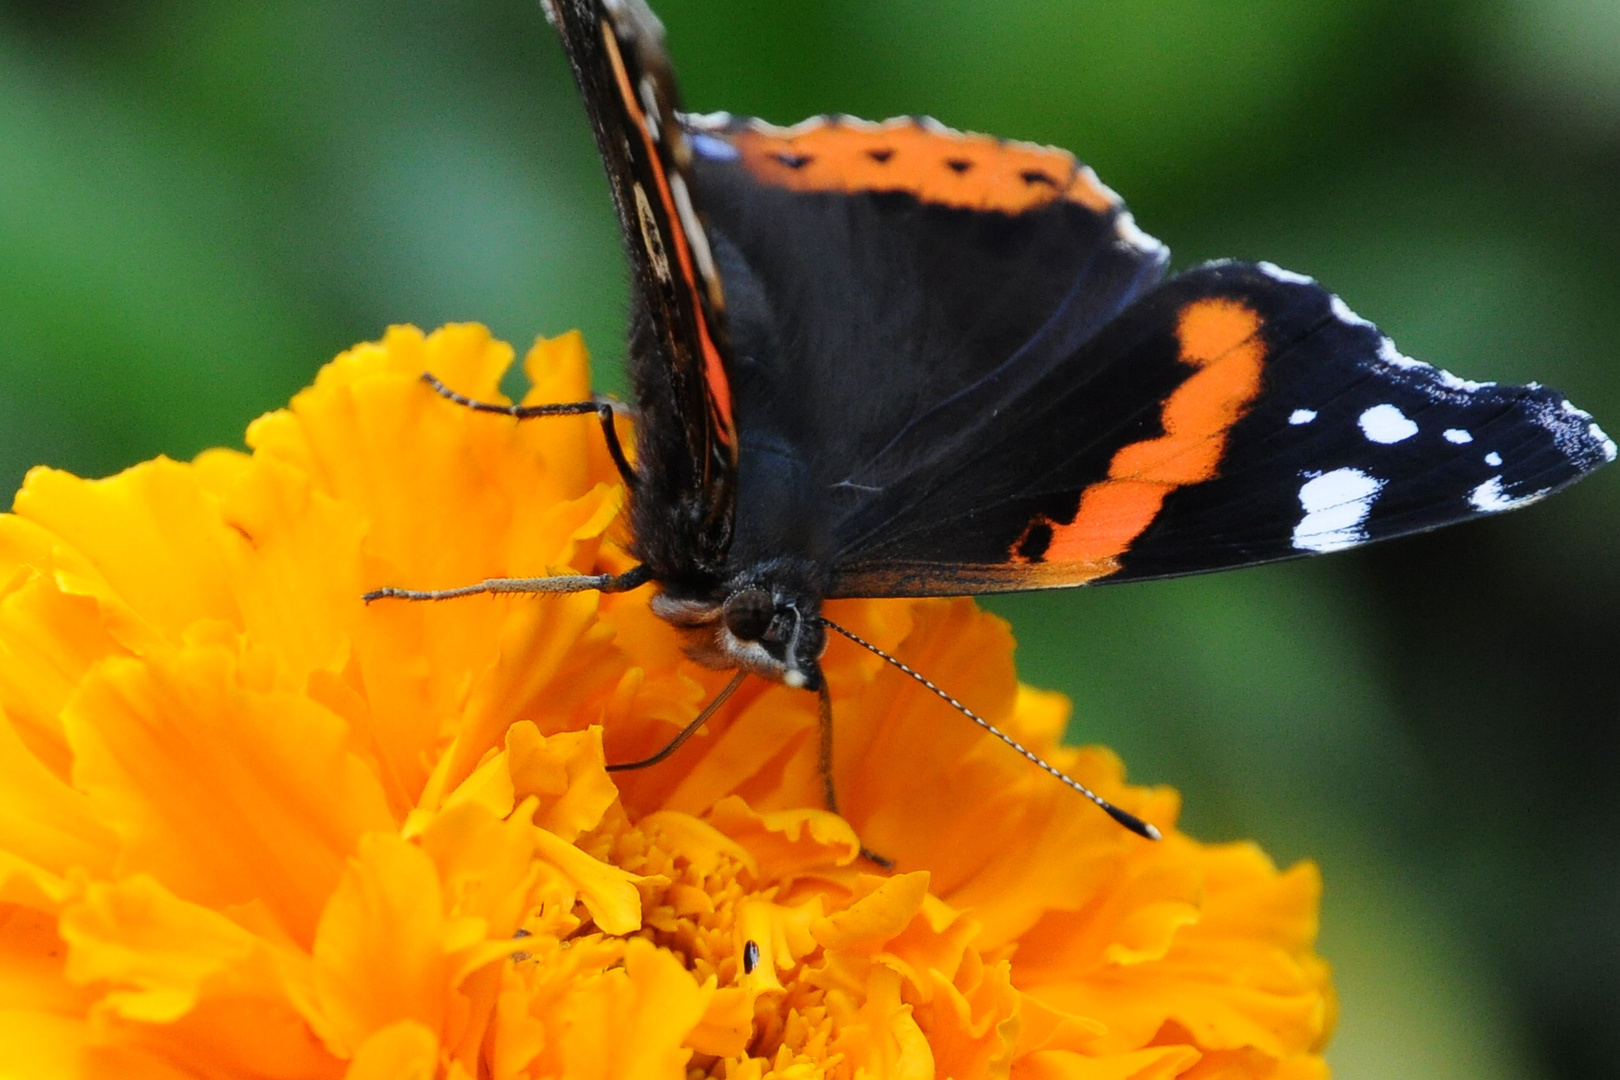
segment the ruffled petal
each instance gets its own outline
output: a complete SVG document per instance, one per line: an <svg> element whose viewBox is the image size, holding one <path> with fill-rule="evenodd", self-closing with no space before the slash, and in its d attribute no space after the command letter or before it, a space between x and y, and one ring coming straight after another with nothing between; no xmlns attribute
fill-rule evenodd
<svg viewBox="0 0 1620 1080"><path fill-rule="evenodd" d="M248 454L217 449L188 464L157 459L100 482L36 469L0 532L0 1074L28 1077L514 1080L641 1077L807 1080L814 1077L1205 1077L1318 1080L1335 1009L1326 965L1313 954L1320 881L1309 865L1280 872L1252 845L1202 846L1175 831L1175 793L1128 786L1112 753L1062 747L1069 703L1017 683L1006 625L963 600L838 601L829 615L940 683L1009 736L1168 833L1158 845L1132 835L877 657L837 638L826 654L840 815L823 810L815 696L751 678L691 741L655 769L607 772L662 747L731 677L695 666L640 590L615 595L479 596L436 604L361 601L367 588L461 586L490 576L622 571L631 565L620 481L591 415L521 423L447 402L419 379L426 369L460 392L493 401L513 351L477 326L401 328L339 356L291 405L251 425ZM532 402L586 399L590 384L582 343L576 334L538 343L526 359ZM898 863L891 873L861 853L863 845Z"/></svg>

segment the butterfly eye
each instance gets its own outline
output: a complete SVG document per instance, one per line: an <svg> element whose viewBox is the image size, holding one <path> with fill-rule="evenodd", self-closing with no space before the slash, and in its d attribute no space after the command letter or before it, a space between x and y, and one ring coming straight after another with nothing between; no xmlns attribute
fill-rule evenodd
<svg viewBox="0 0 1620 1080"><path fill-rule="evenodd" d="M724 621L727 628L737 639L745 641L760 641L770 628L775 614L775 602L771 593L762 589L744 589L732 595L726 602L724 608Z"/></svg>

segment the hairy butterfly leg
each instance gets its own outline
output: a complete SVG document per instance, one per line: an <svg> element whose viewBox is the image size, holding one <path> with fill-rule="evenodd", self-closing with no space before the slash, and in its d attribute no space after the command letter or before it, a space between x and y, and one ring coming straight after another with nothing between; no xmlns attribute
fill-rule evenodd
<svg viewBox="0 0 1620 1080"><path fill-rule="evenodd" d="M632 771L655 766L668 758L699 730L732 695L749 673L740 670L696 717L658 751L644 759L605 766L607 772Z"/></svg>
<svg viewBox="0 0 1620 1080"><path fill-rule="evenodd" d="M595 591L607 593L629 591L651 580L651 570L643 564L620 574L580 575L561 575L526 578L493 578L471 585L439 590L416 590L393 587L386 587L363 594L362 599L366 604L383 599L396 599L414 601L437 601L481 594L516 593L531 594L547 594Z"/></svg>
<svg viewBox="0 0 1620 1080"><path fill-rule="evenodd" d="M828 811L841 816L833 774L833 722L831 697L827 683L823 679L818 694L819 747L818 770L822 781L824 804ZM862 845L860 849L860 855L885 870L892 870L895 865L893 860L874 852Z"/></svg>
<svg viewBox="0 0 1620 1080"><path fill-rule="evenodd" d="M585 401L526 406L501 404L476 400L452 390L429 372L424 372L420 378L442 397L456 404L475 411L505 415L520 420L545 417L595 414L599 420L609 452L626 486L633 489L637 486L637 477L625 454L617 433L614 421L615 409L612 402L600 399Z"/></svg>

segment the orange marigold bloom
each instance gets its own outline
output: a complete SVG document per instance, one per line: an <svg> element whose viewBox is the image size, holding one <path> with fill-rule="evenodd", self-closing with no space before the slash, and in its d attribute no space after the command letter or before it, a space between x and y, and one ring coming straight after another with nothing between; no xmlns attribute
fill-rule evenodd
<svg viewBox="0 0 1620 1080"><path fill-rule="evenodd" d="M1333 1008L1325 966L1313 953L1319 878L1308 864L1279 873L1253 845L1204 846L1174 831L1175 794L1128 786L1109 752L1060 747L1068 703L1016 682L1007 627L966 600L835 603L833 617L947 683L967 703L1120 805L1166 829L1158 845L1133 836L866 652L835 638L825 663L835 705L842 818L819 810L814 696L752 679L693 742L661 767L609 779L603 762L640 757L688 721L727 677L692 665L640 594L479 597L434 605L360 602L378 585L451 586L499 574L623 570L619 486L592 417L519 423L454 407L417 381L429 369L466 393L492 397L512 352L476 326L422 333L405 327L339 357L289 406L250 426L251 454L213 449L187 465L160 458L99 482L37 468L0 524L0 1057L5 1077L229 1078L854 1077L1319 1077ZM582 343L572 335L538 345L526 361L536 401L580 400L589 385ZM889 874L858 858L860 840L897 861Z"/></svg>

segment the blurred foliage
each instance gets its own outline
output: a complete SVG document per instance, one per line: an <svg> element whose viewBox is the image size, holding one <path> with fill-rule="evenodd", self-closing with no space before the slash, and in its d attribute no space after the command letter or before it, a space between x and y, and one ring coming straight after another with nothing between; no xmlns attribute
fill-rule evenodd
<svg viewBox="0 0 1620 1080"><path fill-rule="evenodd" d="M514 343L579 324L594 344L607 388L622 387L623 272L605 187L561 56L535 5L524 0L0 0L0 481L14 485L35 461L99 475L160 452L184 458L211 444L238 444L246 420L285 401L329 356L395 322L485 321ZM1330 559L1162 585L996 601L1019 629L1024 675L1075 697L1075 738L1114 744L1141 778L1182 788L1189 827L1207 838L1256 836L1281 858L1317 857L1327 876L1323 948L1338 966L1344 1016L1332 1056L1341 1077L1620 1077L1620 599L1620 470L1525 513ZM1611 0L1143 0L1129 5L1092 0L664 0L660 5L691 105L790 121L814 112L929 113L958 126L1072 147L1129 197L1142 225L1173 245L1179 266L1217 255L1267 258L1322 278L1416 355L1475 378L1544 379L1620 428L1620 7Z"/></svg>

